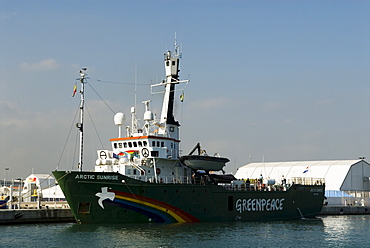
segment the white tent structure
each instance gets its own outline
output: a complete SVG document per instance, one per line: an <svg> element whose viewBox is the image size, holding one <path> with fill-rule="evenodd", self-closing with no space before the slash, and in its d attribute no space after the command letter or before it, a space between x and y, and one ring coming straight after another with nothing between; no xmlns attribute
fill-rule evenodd
<svg viewBox="0 0 370 248"><path fill-rule="evenodd" d="M65 197L61 190L59 185L56 185L56 181L52 175L48 174L32 174L26 178L24 182L23 192L22 190L23 201L28 202L39 200L48 200L52 201L57 200L61 200L65 199Z"/></svg>
<svg viewBox="0 0 370 248"><path fill-rule="evenodd" d="M294 181L294 178L322 178L325 180L326 190L325 195L328 197L329 205L369 205L370 177L370 164L362 159L357 160L342 160L320 161L306 161L284 162L251 163L241 167L236 172L235 177L239 179L244 179L248 178L253 179L258 178L262 175L266 179L274 179L278 182L284 178L288 181Z"/></svg>

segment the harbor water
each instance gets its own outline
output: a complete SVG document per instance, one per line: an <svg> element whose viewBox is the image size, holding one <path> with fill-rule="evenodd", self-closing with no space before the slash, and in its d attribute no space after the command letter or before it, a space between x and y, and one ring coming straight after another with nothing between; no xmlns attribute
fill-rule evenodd
<svg viewBox="0 0 370 248"><path fill-rule="evenodd" d="M1 234L1 247L109 247L169 247L267 247L370 247L370 240L368 234L370 227L370 215L342 215L338 216L321 216L316 219L311 219L288 221L262 222L209 223L161 224L135 224L113 225L80 225L73 223L44 224L30 225L14 225L0 226Z"/></svg>

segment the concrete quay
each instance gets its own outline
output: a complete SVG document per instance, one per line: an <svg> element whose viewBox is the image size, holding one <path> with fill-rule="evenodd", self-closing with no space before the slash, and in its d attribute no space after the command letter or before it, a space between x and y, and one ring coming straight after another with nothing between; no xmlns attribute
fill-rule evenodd
<svg viewBox="0 0 370 248"><path fill-rule="evenodd" d="M320 214L321 215L359 215L370 214L370 207L368 206L323 206L322 210Z"/></svg>
<svg viewBox="0 0 370 248"><path fill-rule="evenodd" d="M75 222L75 220L70 209L0 209L0 225L9 224L22 224L43 223L52 223L71 222Z"/></svg>

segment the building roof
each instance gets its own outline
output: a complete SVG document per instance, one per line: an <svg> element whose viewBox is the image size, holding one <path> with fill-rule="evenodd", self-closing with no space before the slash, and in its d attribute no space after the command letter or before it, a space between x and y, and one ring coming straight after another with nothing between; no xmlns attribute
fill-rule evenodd
<svg viewBox="0 0 370 248"><path fill-rule="evenodd" d="M296 177L325 178L326 190L340 190L352 166L356 164L364 162L366 165L370 166L365 160L331 160L329 161L306 161L284 162L251 163L243 166L238 169L235 175L235 177L239 179L246 178L259 178L261 173L264 178L274 179L280 181L284 175L284 178L289 179Z"/></svg>

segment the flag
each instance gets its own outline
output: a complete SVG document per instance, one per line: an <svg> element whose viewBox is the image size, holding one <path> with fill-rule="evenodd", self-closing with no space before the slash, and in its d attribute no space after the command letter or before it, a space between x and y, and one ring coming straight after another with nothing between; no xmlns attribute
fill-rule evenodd
<svg viewBox="0 0 370 248"><path fill-rule="evenodd" d="M76 93L77 89L77 84L75 84L74 87L72 97L74 97Z"/></svg>
<svg viewBox="0 0 370 248"><path fill-rule="evenodd" d="M36 177L32 177L34 178L28 178L28 182L36 182Z"/></svg>
<svg viewBox="0 0 370 248"><path fill-rule="evenodd" d="M113 158L119 159L125 157L127 158L127 156L124 152L120 152L117 154L113 153Z"/></svg>
<svg viewBox="0 0 370 248"><path fill-rule="evenodd" d="M303 173L307 173L309 169L309 166L307 166Z"/></svg>

